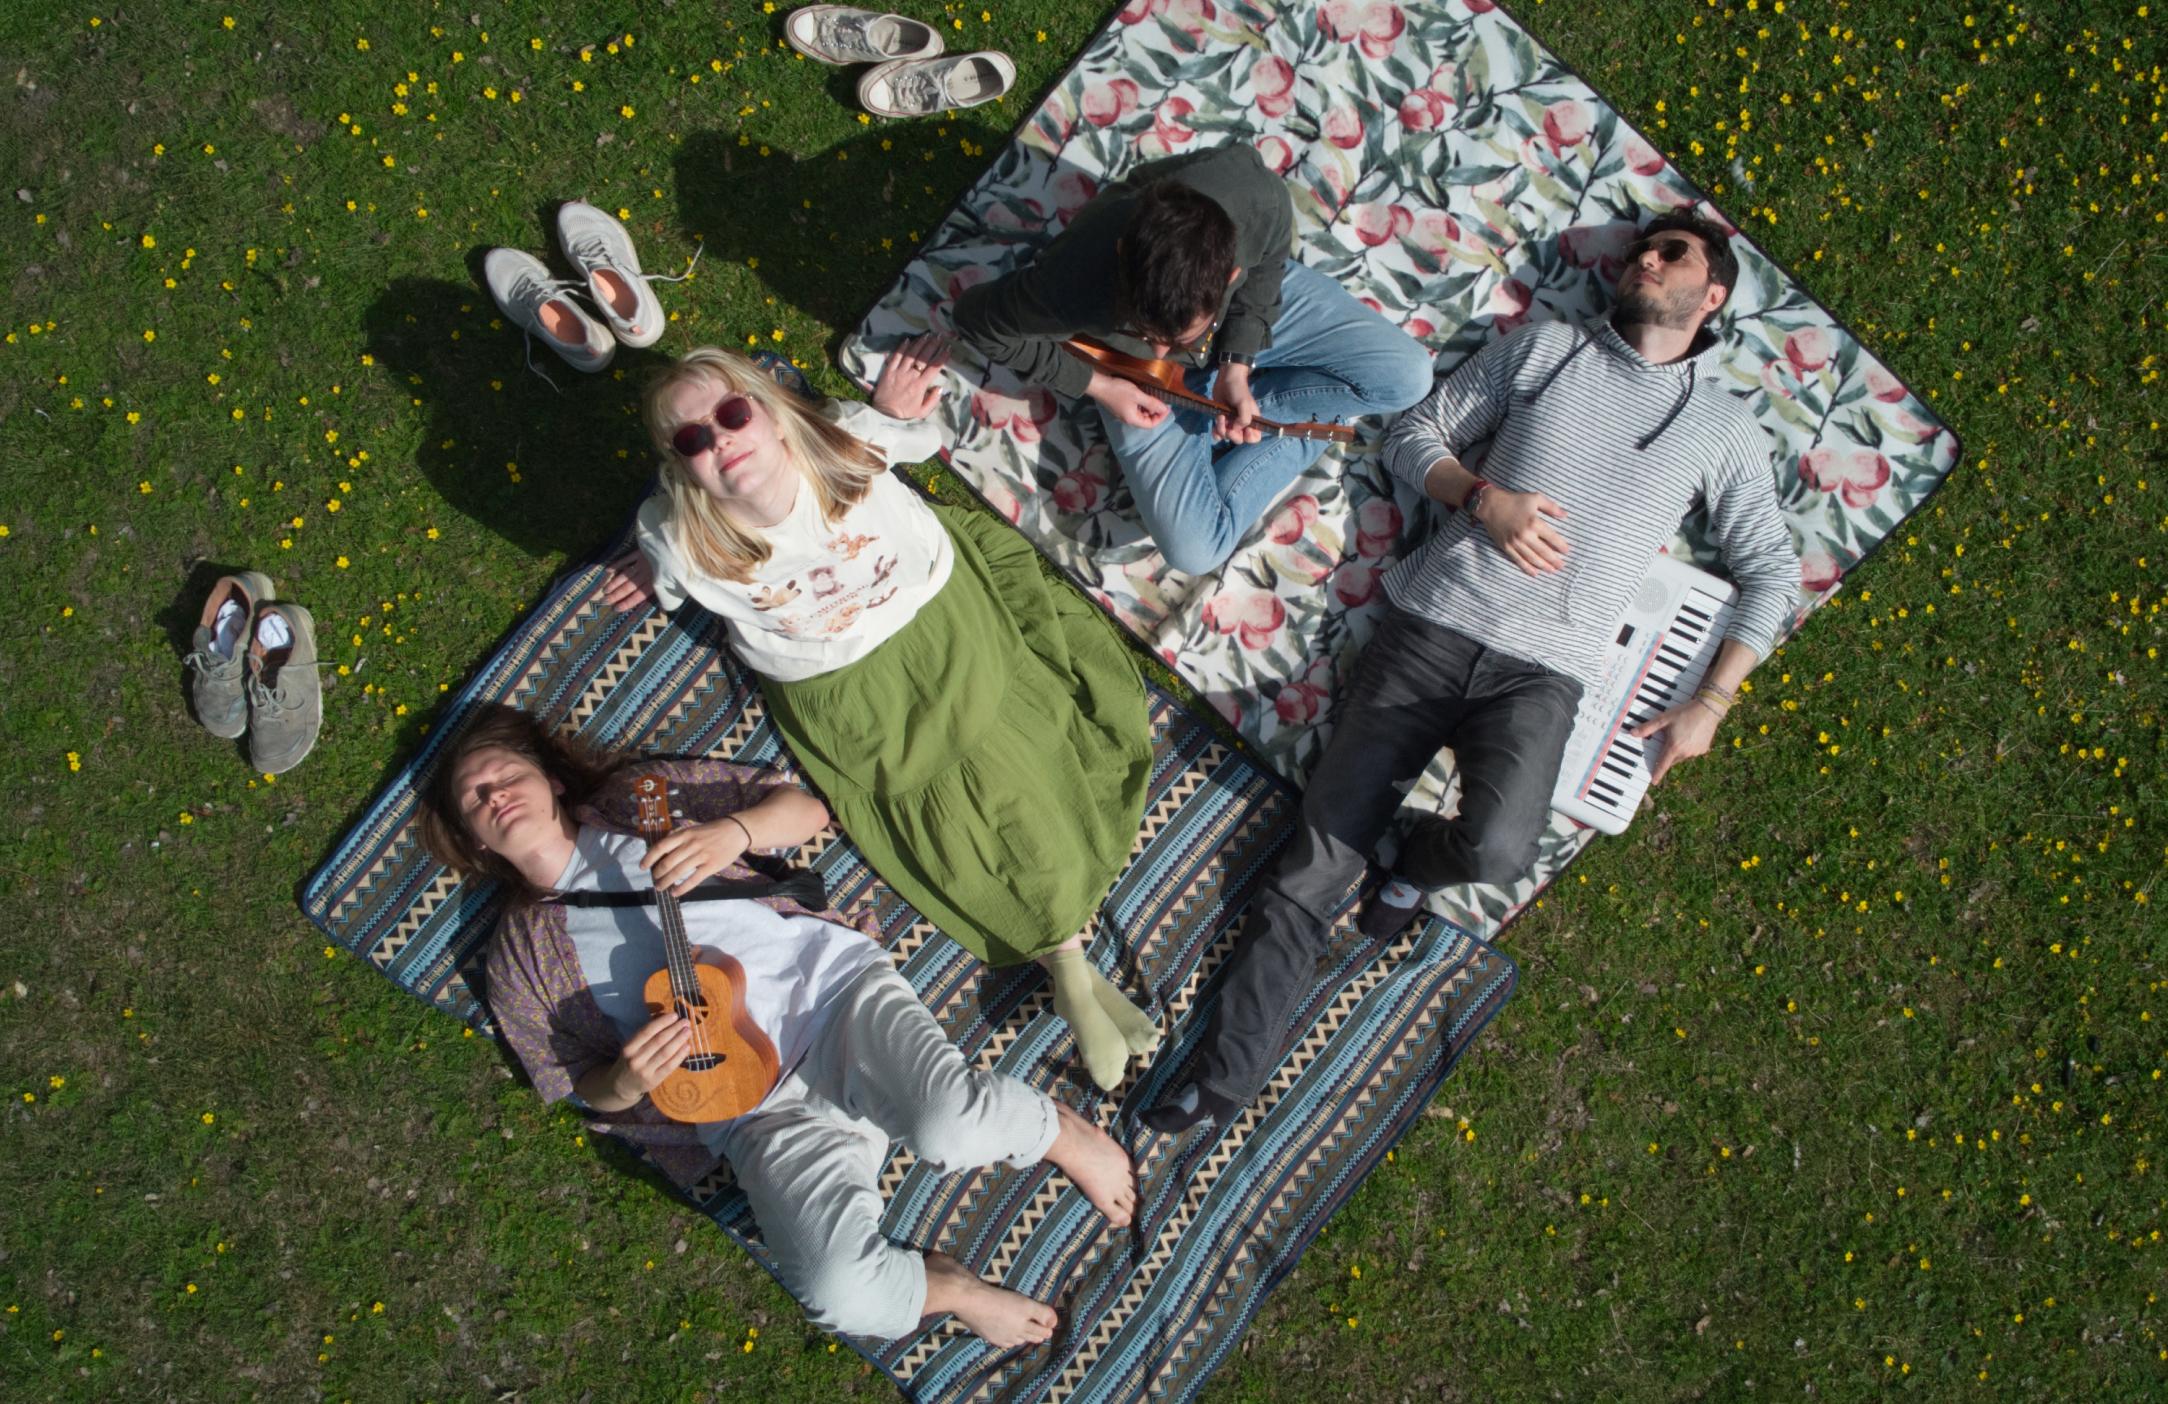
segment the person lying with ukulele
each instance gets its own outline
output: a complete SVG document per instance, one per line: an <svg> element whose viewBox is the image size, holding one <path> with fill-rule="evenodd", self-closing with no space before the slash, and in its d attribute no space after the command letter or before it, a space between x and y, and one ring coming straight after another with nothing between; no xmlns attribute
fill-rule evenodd
<svg viewBox="0 0 2168 1404"><path fill-rule="evenodd" d="M639 1146L680 1186L691 1187L727 1159L785 1284L818 1326L849 1334L893 1339L946 1312L998 1348L1047 1341L1058 1323L1052 1307L982 1280L948 1255L896 1245L882 1236L878 1178L893 1137L941 1171L1047 1162L1060 1167L1115 1228L1130 1223L1136 1194L1128 1155L1092 1122L1014 1078L971 1067L869 933L825 907L816 881L776 882L756 853L796 847L827 827L824 804L775 772L705 760L600 762L512 707L492 706L466 728L435 767L424 803L424 840L454 871L505 881L512 900L486 956L487 997L496 1022L546 1102L574 1096L591 1126ZM773 1088L729 1120L684 1120L661 1110L687 1070L746 1056L773 1070ZM672 913L696 960L732 972L734 1028L720 1027L717 1000L658 1008L651 978L664 969ZM690 822L643 826L667 831L652 845L632 831L641 789L669 789Z"/></svg>
<svg viewBox="0 0 2168 1404"><path fill-rule="evenodd" d="M1239 143L1143 164L1101 192L1028 264L960 296L952 312L959 341L1024 382L1095 401L1111 448L1130 486L1140 517L1171 567L1195 574L1217 568L1323 448L1313 437L1267 434L1260 421L1326 425L1404 410L1431 389L1431 354L1328 278L1292 259L1293 211L1288 189L1247 143ZM1174 363L1184 388L1220 407L1178 406L1117 371L1124 359ZM1090 361L1063 343L1080 336L1095 344Z"/></svg>

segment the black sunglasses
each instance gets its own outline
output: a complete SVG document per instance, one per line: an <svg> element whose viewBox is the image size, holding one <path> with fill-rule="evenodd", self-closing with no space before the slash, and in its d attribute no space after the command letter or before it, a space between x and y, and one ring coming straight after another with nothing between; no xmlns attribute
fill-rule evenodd
<svg viewBox="0 0 2168 1404"><path fill-rule="evenodd" d="M716 406L710 418L687 423L674 431L671 440L672 449L681 457L689 460L711 448L717 440L709 421L727 431L735 432L744 428L753 416L753 404L749 398L741 394L731 394L722 399Z"/></svg>
<svg viewBox="0 0 2168 1404"><path fill-rule="evenodd" d="M1661 261L1667 264L1676 263L1686 260L1694 251L1693 241L1682 236L1667 237L1652 237L1638 240L1628 247L1625 255L1628 262L1635 262L1652 249L1658 253Z"/></svg>

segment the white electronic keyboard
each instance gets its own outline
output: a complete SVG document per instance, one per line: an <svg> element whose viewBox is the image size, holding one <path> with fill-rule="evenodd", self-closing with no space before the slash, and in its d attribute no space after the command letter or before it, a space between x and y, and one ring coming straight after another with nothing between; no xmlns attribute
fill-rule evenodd
<svg viewBox="0 0 2168 1404"><path fill-rule="evenodd" d="M1662 744L1661 736L1642 742L1629 734L1629 729L1692 695L1719 650L1738 592L1730 583L1670 557L1659 554L1622 620L1614 643L1608 649L1599 686L1585 691L1552 796L1552 808L1580 823L1614 835L1625 831L1651 783L1650 761Z"/></svg>

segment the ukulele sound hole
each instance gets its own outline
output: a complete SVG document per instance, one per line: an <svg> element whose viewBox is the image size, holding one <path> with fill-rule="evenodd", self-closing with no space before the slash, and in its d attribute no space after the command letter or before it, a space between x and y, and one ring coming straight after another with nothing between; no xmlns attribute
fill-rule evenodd
<svg viewBox="0 0 2168 1404"><path fill-rule="evenodd" d="M725 1062L726 1055L715 1053L693 1055L687 1058L681 1066L688 1070L696 1072L705 1072L720 1066Z"/></svg>

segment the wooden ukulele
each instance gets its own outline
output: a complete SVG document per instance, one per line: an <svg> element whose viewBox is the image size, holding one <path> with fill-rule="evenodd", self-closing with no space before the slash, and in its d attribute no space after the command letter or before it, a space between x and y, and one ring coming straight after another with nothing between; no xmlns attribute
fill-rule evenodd
<svg viewBox="0 0 2168 1404"><path fill-rule="evenodd" d="M756 1108L780 1080L779 1057L770 1039L751 1019L745 1001L746 978L742 965L727 954L710 950L721 965L695 961L677 897L658 887L656 909L665 944L665 967L648 978L643 995L653 1017L674 1012L685 1018L692 1029L692 1048L682 1063L648 1093L656 1109L676 1122L697 1123L732 1119ZM660 775L646 775L634 782L640 836L652 846L672 830L668 782Z"/></svg>
<svg viewBox="0 0 2168 1404"><path fill-rule="evenodd" d="M1164 402L1221 415L1232 414L1229 406L1189 390L1184 380L1185 367L1171 361L1143 359L1119 351L1088 337L1077 337L1063 341L1062 348L1100 371L1132 383ZM1268 436L1346 443L1356 443L1357 433L1351 426L1309 422L1279 422L1258 418L1250 422Z"/></svg>

